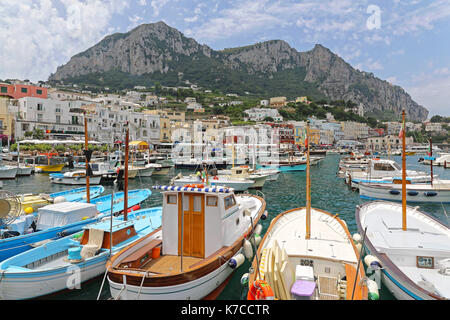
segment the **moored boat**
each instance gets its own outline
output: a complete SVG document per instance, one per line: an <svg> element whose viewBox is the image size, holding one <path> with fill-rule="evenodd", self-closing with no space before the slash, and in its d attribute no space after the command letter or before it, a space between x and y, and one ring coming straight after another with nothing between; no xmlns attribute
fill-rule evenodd
<svg viewBox="0 0 450 320"><path fill-rule="evenodd" d="M74 289L78 287L84 282L105 273L105 265L108 258L126 246L152 233L161 226L161 207L158 208L142 209L129 214L125 221L123 216L115 217L110 221L111 217L105 218L99 222L85 226L82 232L53 241L10 258L0 263L0 270L2 270L2 286L0 286L0 298L8 300L28 299L40 297L67 289ZM73 270L77 270L77 279L73 279Z"/></svg>
<svg viewBox="0 0 450 320"><path fill-rule="evenodd" d="M282 213L273 219L260 244L252 264L253 270L249 276L249 290L247 296L247 300L265 300L269 299L292 300L366 300L368 296L368 289L363 280L365 276L364 268L360 263L359 251L351 239L346 223L335 215L319 209L311 208L310 184L309 143L307 147L306 198L306 207L293 209ZM309 124L307 123L306 132L309 139ZM258 243L256 237L253 242Z"/></svg>
<svg viewBox="0 0 450 320"><path fill-rule="evenodd" d="M378 274L384 284L397 299L404 300L433 300L450 299L450 228L424 212L419 211L418 208L407 207L407 193L406 174L405 109L402 113L402 129L399 135L402 139L402 204L392 202L376 201L366 203L356 208L356 220L359 233L364 230L364 240L362 244L369 254L365 259L366 263Z"/></svg>
<svg viewBox="0 0 450 320"><path fill-rule="evenodd" d="M87 181L86 176L86 170L78 170L76 171L67 172L63 174L59 173L55 173L48 175L51 182L56 184L75 185L86 185ZM89 177L89 184L96 185L100 184L102 176L100 175L94 175Z"/></svg>
<svg viewBox="0 0 450 320"><path fill-rule="evenodd" d="M265 211L265 202L262 198L252 195L235 195L231 189L210 187L204 188L165 186L156 186L155 188L163 191L163 218L161 231L162 241L149 235L125 248L111 258L107 265L108 279L112 297L116 299L125 299L178 300L212 298L216 297L224 287L224 285L238 265L232 263L237 256L241 264L244 247L250 245L248 240Z"/></svg>

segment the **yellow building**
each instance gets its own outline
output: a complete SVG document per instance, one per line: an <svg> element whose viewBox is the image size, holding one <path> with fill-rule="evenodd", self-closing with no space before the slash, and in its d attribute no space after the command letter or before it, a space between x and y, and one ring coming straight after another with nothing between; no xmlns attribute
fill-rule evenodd
<svg viewBox="0 0 450 320"><path fill-rule="evenodd" d="M307 103L308 101L307 97L305 96L301 97L297 97L295 102L298 103Z"/></svg>
<svg viewBox="0 0 450 320"><path fill-rule="evenodd" d="M275 108L279 108L283 107L287 105L287 98L285 97L272 97L274 98L270 98L270 106Z"/></svg>
<svg viewBox="0 0 450 320"><path fill-rule="evenodd" d="M13 114L9 112L9 108L8 107L10 103L10 98L2 97L0 97L0 130L1 134L6 135L10 138L14 136L15 126L15 121L14 116Z"/></svg>

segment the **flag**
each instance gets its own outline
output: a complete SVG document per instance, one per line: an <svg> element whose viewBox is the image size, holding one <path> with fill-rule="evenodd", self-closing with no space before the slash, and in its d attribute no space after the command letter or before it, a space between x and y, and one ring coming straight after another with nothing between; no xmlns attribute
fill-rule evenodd
<svg viewBox="0 0 450 320"><path fill-rule="evenodd" d="M403 121L402 126L398 137L401 138L403 137L405 129L405 124Z"/></svg>
<svg viewBox="0 0 450 320"><path fill-rule="evenodd" d="M305 148L308 148L308 136L306 131L305 129L304 136L304 144Z"/></svg>

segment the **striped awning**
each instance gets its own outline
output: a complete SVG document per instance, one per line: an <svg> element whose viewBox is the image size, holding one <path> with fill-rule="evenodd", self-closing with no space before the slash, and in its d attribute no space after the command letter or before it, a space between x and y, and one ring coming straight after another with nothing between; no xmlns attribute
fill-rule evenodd
<svg viewBox="0 0 450 320"><path fill-rule="evenodd" d="M171 186L154 186L151 188L164 191L181 191L194 192L198 192L205 193L203 192L223 193L230 193L234 192L234 189L230 188L222 187L213 187L197 188L191 187Z"/></svg>

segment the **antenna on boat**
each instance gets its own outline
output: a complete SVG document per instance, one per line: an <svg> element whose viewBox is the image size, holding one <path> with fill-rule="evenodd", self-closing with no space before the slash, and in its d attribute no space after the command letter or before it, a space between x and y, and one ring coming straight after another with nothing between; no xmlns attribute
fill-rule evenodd
<svg viewBox="0 0 450 320"><path fill-rule="evenodd" d="M433 164L432 147L432 140L431 136L429 140L430 144L430 150L429 154L430 160L431 178L431 185L433 185Z"/></svg>
<svg viewBox="0 0 450 320"><path fill-rule="evenodd" d="M85 139L85 150L86 166L85 164L86 170L86 176L85 174L86 180L86 193L87 203L90 203L90 180L89 176L90 176L89 164L91 156L91 155L88 149L88 130L86 112L84 114L84 119Z"/></svg>
<svg viewBox="0 0 450 320"><path fill-rule="evenodd" d="M406 149L405 132L406 128L405 127L405 109L403 109L402 114L402 127L400 133L402 140L402 227L403 231L407 231L406 206L406 158L405 147Z"/></svg>
<svg viewBox="0 0 450 320"><path fill-rule="evenodd" d="M307 158L306 179L306 234L305 239L310 239L311 233L311 202L310 185L311 187L310 178L310 147L309 138L310 132L309 125L309 121L307 121L306 124L306 135L305 146L307 149Z"/></svg>
<svg viewBox="0 0 450 320"><path fill-rule="evenodd" d="M126 124L126 128L125 149L125 154L124 173L124 177L125 181L124 186L124 221L127 221L128 200L128 163L129 143L129 132L128 121Z"/></svg>

